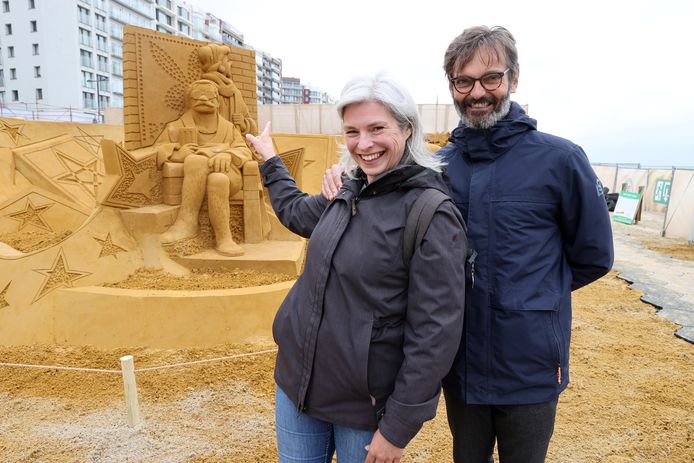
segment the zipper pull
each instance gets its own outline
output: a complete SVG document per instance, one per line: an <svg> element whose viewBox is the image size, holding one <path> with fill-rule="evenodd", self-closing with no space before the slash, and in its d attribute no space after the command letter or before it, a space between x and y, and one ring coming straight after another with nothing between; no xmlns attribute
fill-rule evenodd
<svg viewBox="0 0 694 463"><path fill-rule="evenodd" d="M562 378L561 365L558 365L557 370L557 378L558 384L561 384L562 380Z"/></svg>
<svg viewBox="0 0 694 463"><path fill-rule="evenodd" d="M471 277L471 288L474 288L475 284L475 279L474 275L475 271L475 261L478 254L473 248L467 260L471 267L471 271L470 275Z"/></svg>
<svg viewBox="0 0 694 463"><path fill-rule="evenodd" d="M355 216L357 211L356 210L356 198L353 198L351 202L352 204L352 216Z"/></svg>

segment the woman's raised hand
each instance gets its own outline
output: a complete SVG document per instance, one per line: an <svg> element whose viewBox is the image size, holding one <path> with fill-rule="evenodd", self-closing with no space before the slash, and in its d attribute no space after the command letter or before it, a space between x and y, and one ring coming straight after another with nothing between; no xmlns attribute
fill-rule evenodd
<svg viewBox="0 0 694 463"><path fill-rule="evenodd" d="M252 145L258 155L260 155L264 162L276 155L270 134L270 129L271 123L268 121L262 133L257 137L251 134L247 134L246 138Z"/></svg>

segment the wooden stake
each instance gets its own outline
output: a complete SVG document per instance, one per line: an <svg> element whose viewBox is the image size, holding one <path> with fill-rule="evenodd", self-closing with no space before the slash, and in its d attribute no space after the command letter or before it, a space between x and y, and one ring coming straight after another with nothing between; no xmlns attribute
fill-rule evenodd
<svg viewBox="0 0 694 463"><path fill-rule="evenodd" d="M136 383L135 376L134 361L132 355L127 355L120 358L123 378L126 404L128 416L128 423L130 427L134 427L140 424L141 420L140 417Z"/></svg>

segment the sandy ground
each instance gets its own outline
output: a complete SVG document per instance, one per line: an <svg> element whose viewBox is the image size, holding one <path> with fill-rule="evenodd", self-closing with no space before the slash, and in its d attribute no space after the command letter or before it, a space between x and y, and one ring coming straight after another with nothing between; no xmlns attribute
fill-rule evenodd
<svg viewBox="0 0 694 463"><path fill-rule="evenodd" d="M273 352L237 359L155 371L139 372L137 378L144 425L134 429L127 427L122 382L119 374L0 367L0 462L170 462L174 463L276 462L273 422ZM694 451L694 345L672 336L677 326L655 315L655 309L639 300L640 295L612 273L598 282L575 293L571 385L561 397L556 427L548 458L549 462L693 462ZM87 348L26 347L0 348L0 362L52 365L107 369L119 369L119 356L133 354L138 368L262 351L274 347L270 339L257 339L244 345L224 345L214 349L158 350L147 349L99 351ZM450 462L450 442L443 405L437 417L429 422L406 450L405 462ZM617 241L627 233L642 233L635 228L614 226ZM687 243L675 242L666 245L688 253ZM644 240L657 239L644 231Z"/></svg>

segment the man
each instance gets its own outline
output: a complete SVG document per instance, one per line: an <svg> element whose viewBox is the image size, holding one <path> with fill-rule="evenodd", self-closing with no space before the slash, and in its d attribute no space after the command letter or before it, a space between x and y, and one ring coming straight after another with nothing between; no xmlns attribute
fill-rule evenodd
<svg viewBox="0 0 694 463"><path fill-rule="evenodd" d="M187 109L180 118L168 124L155 142L158 152L158 160L160 164L166 161L183 163L182 203L176 221L160 238L162 243L171 243L195 236L199 229L199 212L206 192L208 199L208 210L211 224L215 235L217 252L229 256L243 255L243 250L232 238L229 221L230 217L229 198L242 188L241 168L245 162L252 159L252 155L237 127L219 115L219 93L215 84L207 80L197 80L189 86L186 97Z"/></svg>
<svg viewBox="0 0 694 463"><path fill-rule="evenodd" d="M543 463L553 430L558 396L569 383L569 349L571 330L571 292L607 274L614 259L609 217L600 184L581 148L567 140L537 131L535 122L510 97L518 85L519 69L515 40L507 29L482 27L470 27L452 41L445 54L444 67L461 124L452 132L451 143L437 153L446 157L453 198L469 226L469 247L475 251L467 259L466 323L458 356L444 384L448 419L454 442L455 462L480 463L491 461L496 440L501 463Z"/></svg>

